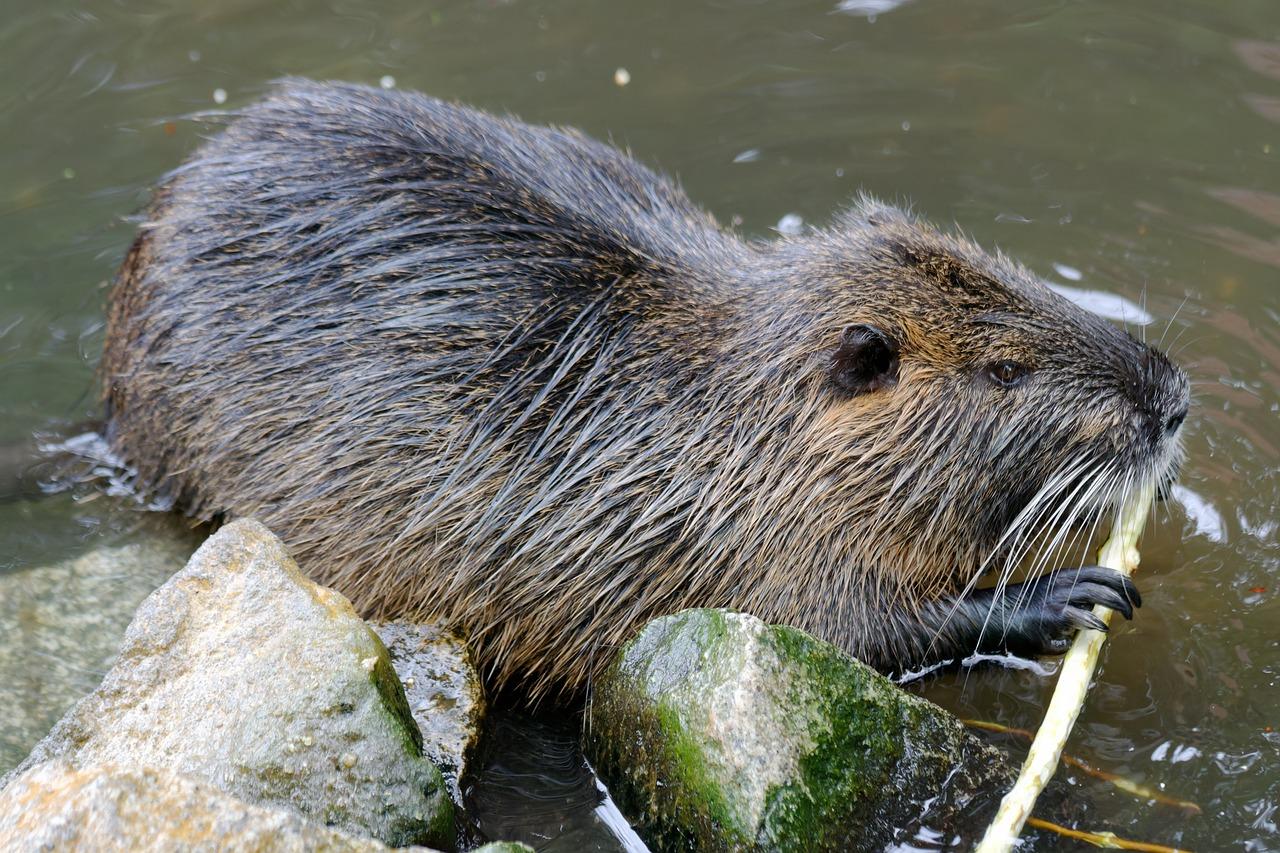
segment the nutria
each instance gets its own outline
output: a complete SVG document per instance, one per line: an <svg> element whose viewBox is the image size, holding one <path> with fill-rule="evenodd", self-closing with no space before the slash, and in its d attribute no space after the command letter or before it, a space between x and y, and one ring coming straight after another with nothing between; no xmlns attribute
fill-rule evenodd
<svg viewBox="0 0 1280 853"><path fill-rule="evenodd" d="M412 93L290 80L236 116L160 187L112 292L103 364L108 441L134 471L139 492L165 498L199 519L254 515L280 533L306 569L375 617L443 616L467 628L493 685L521 683L532 697L579 689L644 620L686 607L723 605L803 628L890 672L986 651L1057 653L1098 603L1130 615L1138 593L1116 573L1093 566L975 591L980 573L1014 563L1039 532L1109 505L1140 478L1168 479L1177 464L1189 383L1164 355L1052 292L1021 266L868 199L807 235L754 243L724 230L675 186L615 149L568 129L536 127Z"/></svg>

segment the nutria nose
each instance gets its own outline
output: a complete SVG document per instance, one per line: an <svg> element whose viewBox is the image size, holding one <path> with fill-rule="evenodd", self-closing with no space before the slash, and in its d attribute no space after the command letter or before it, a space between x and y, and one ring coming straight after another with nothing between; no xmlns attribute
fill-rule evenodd
<svg viewBox="0 0 1280 853"><path fill-rule="evenodd" d="M1140 348L1136 362L1131 363L1127 377L1129 398L1140 411L1150 441L1157 443L1172 439L1184 423L1189 410L1190 399L1189 384L1186 374L1161 351L1145 344L1137 344Z"/></svg>

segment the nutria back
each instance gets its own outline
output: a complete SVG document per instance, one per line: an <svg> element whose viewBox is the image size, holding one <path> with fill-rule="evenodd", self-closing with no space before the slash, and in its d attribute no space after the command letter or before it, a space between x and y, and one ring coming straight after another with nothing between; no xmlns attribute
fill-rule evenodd
<svg viewBox="0 0 1280 853"><path fill-rule="evenodd" d="M494 683L522 682L533 694L578 689L642 621L689 606L728 606L813 631L884 669L905 669L973 640L954 618L971 580L1047 521L1064 522L1068 500L1101 507L1141 477L1166 477L1176 464L1187 380L1160 354L1050 292L1021 267L868 200L807 236L755 244L723 230L673 184L616 150L570 130L536 127L410 93L289 80L240 114L161 185L112 293L102 370L110 442L135 471L137 487L202 519L254 515L284 537L305 569L373 615L447 617L467 629Z"/></svg>

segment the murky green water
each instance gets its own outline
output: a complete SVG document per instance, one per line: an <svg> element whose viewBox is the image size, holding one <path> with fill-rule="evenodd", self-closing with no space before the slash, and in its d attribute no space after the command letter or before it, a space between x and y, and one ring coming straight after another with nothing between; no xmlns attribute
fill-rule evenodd
<svg viewBox="0 0 1280 853"><path fill-rule="evenodd" d="M766 234L781 222L820 222L860 189L913 205L1017 256L1051 281L1126 298L1150 314L1147 335L1166 340L1195 377L1195 397L1182 487L1147 537L1141 581L1146 604L1134 623L1119 627L1069 749L1096 764L1200 803L1199 816L1130 799L1075 773L1092 824L1141 839L1203 850L1280 848L1280 521L1280 6L1275 0L1098 2L912 0L867 18L868 0L808 2L535 2L365 3L0 0L0 442L94 415L93 370L100 347L103 290L126 246L146 186L196 144L202 131L186 114L245 103L281 74L350 79L414 88L543 121L568 123L628 145L642 160L678 175L693 197L750 234ZM83 505L59 499L42 505L0 505L0 572L67 555L117 526ZM988 670L935 677L912 687L964 715L1035 728L1049 683L1030 672Z"/></svg>

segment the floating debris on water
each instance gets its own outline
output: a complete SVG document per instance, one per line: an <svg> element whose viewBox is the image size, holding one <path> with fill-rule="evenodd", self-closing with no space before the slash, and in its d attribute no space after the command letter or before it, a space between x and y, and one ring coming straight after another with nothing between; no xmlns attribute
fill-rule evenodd
<svg viewBox="0 0 1280 853"><path fill-rule="evenodd" d="M383 75L379 81L381 88L386 89L393 89L396 85L396 80L394 76L390 75Z"/></svg>
<svg viewBox="0 0 1280 853"><path fill-rule="evenodd" d="M615 84L620 87L624 87L629 84L631 77L630 73L625 67L620 67L615 70L613 78Z"/></svg>
<svg viewBox="0 0 1280 853"><path fill-rule="evenodd" d="M227 99L227 92L221 88L217 88L213 90L212 97L215 103L220 105L225 103Z"/></svg>

